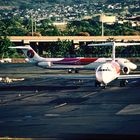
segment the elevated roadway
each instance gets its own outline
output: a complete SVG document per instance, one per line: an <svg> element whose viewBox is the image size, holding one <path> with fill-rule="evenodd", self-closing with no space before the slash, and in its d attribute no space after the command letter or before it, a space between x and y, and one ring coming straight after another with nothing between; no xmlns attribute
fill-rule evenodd
<svg viewBox="0 0 140 140"><path fill-rule="evenodd" d="M121 41L140 41L140 36L10 36L8 37L11 41L11 42L15 43L19 43L28 44L33 42L37 43L44 42L55 42L59 40L64 41L64 40L68 40L73 41L73 43L87 42L96 41L96 42L112 40Z"/></svg>

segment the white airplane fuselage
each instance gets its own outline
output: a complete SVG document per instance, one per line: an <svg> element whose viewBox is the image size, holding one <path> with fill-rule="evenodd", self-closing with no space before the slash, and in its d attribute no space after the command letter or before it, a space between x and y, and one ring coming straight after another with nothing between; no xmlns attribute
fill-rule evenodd
<svg viewBox="0 0 140 140"><path fill-rule="evenodd" d="M117 62L111 61L112 62L108 62L101 65L97 68L96 73L96 77L97 81L105 85L106 85L117 78L120 74L120 70L121 70L120 66Z"/></svg>
<svg viewBox="0 0 140 140"><path fill-rule="evenodd" d="M88 70L95 70L99 65L104 63L111 62L112 60L112 58L45 58L41 57L29 46L19 46L15 47L10 47L13 48L21 49L26 57L26 61L30 63L34 63L35 65L43 68L52 69L66 69L70 70L71 69L78 70L83 69ZM136 69L138 67L133 63L128 60L129 59L119 58L115 58L115 60L120 66L123 70L123 71L129 73L131 69L132 70Z"/></svg>

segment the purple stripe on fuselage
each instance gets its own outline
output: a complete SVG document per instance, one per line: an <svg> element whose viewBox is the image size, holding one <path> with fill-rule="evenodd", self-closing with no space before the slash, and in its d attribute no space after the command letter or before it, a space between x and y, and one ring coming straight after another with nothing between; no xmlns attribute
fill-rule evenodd
<svg viewBox="0 0 140 140"><path fill-rule="evenodd" d="M76 63L76 65L79 64L80 64L80 59L78 58L63 58L65 59L58 61L52 63L55 64L68 64L75 65Z"/></svg>

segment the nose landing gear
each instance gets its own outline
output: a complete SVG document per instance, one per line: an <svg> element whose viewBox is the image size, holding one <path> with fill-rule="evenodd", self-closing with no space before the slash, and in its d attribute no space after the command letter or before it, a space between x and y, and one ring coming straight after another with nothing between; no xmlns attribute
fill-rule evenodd
<svg viewBox="0 0 140 140"><path fill-rule="evenodd" d="M101 88L105 89L107 85L100 82L96 80L95 81L95 87L103 87Z"/></svg>

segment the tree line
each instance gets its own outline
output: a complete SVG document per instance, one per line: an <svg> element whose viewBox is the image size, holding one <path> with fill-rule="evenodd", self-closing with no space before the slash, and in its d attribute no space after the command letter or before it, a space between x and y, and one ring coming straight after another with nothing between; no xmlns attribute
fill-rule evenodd
<svg viewBox="0 0 140 140"><path fill-rule="evenodd" d="M72 21L67 24L66 28L62 29L58 29L57 26L53 25L53 22L50 20L46 19L38 21L36 21L36 31L34 35L51 36L73 36L77 35L81 32L87 32L89 35L94 36L100 36L101 34L101 24L97 18L93 18L93 19L78 21ZM16 16L14 17L3 19L0 20L0 36L22 36L31 35L32 29L32 20L31 18L27 19L23 19L17 16L16 18ZM105 24L104 25L104 35L112 36L113 35L140 35L140 28L139 26L133 27L128 23L120 24L116 23L111 25Z"/></svg>

